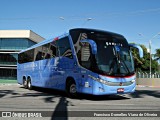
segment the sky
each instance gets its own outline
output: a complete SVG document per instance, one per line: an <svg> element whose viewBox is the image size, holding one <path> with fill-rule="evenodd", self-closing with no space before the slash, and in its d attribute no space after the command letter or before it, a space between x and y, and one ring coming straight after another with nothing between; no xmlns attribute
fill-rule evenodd
<svg viewBox="0 0 160 120"><path fill-rule="evenodd" d="M31 30L45 38L48 39L58 36L66 32L72 28L91 28L104 30L113 32L121 34L130 42L132 42L145 45L148 49L150 39L153 51L154 53L154 50L160 48L160 32L160 0L0 0L0 30Z"/></svg>

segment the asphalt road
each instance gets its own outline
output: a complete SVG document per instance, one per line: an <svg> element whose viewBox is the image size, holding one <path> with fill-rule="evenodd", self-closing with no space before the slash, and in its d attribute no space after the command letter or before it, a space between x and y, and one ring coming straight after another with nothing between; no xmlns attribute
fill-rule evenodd
<svg viewBox="0 0 160 120"><path fill-rule="evenodd" d="M66 94L63 92L58 91L49 89L45 89L35 88L32 90L25 89L21 86L16 84L10 84L2 85L1 83L0 88L0 119L4 119L6 120L10 119L15 120L19 119L49 120L53 119L76 120L83 120L87 119L90 120L94 119L94 120L98 119L117 120L117 119L124 120L132 119L133 120L141 119L150 120L158 120L160 117L153 117L156 113L156 111L160 111L160 88L141 87L137 87L136 93L132 94L122 95L100 96L81 95L79 98L74 99L68 98ZM144 112L146 117L135 117L140 114L141 111L144 116ZM57 118L54 116L58 116L63 114L63 118ZM11 113L12 118L5 117L10 115ZM112 112L115 117L110 117ZM103 113L106 116L101 117ZM132 113L132 117L128 116ZM39 118L33 118L33 116L37 117ZM64 111L62 112L56 112L58 111Z"/></svg>

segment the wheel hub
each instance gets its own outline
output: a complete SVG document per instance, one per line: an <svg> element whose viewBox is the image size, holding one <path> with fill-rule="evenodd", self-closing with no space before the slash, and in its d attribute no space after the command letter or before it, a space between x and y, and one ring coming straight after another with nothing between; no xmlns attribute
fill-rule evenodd
<svg viewBox="0 0 160 120"><path fill-rule="evenodd" d="M73 83L70 87L70 93L76 93L76 85L74 84Z"/></svg>

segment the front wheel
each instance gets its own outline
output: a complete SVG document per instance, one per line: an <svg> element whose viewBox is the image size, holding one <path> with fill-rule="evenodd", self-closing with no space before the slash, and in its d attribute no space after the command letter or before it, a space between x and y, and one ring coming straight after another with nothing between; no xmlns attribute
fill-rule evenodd
<svg viewBox="0 0 160 120"><path fill-rule="evenodd" d="M75 82L71 81L69 81L67 85L67 93L69 97L73 98L77 97L77 90Z"/></svg>

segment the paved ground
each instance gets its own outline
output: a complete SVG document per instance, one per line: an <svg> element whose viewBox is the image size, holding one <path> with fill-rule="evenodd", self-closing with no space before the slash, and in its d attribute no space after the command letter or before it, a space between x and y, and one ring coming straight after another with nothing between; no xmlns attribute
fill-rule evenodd
<svg viewBox="0 0 160 120"><path fill-rule="evenodd" d="M135 120L139 119L152 120L160 119L157 117L102 117L97 117L100 115L111 115L111 114L124 116L132 113L132 115L136 116L136 114L140 114L140 110L144 115L144 110L150 116L151 113L156 114L156 111L160 111L160 88L141 87L137 87L135 94L123 95L101 96L97 96L81 95L81 97L74 99L68 98L64 92L53 90L34 88L33 90L29 90L25 89L21 86L16 84L0 84L0 116L2 116L2 112L11 112L13 119L18 119L18 115L21 117L36 115L38 116L42 116L42 118L29 118L30 119L43 120L43 119L47 120L56 119L55 116L62 114L66 117L60 118L66 120L71 119L76 120L95 119L93 120L100 119L107 119L114 120L116 119L125 120L131 119ZM39 111L40 114L33 114L34 111L37 112ZM3 116L10 114L11 113L3 113ZM62 113L56 111L64 111ZM4 118L2 119L8 120L8 118ZM84 117L86 116L92 116L90 117ZM22 119L28 119L27 117ZM43 117L44 116L49 116L47 117Z"/></svg>

